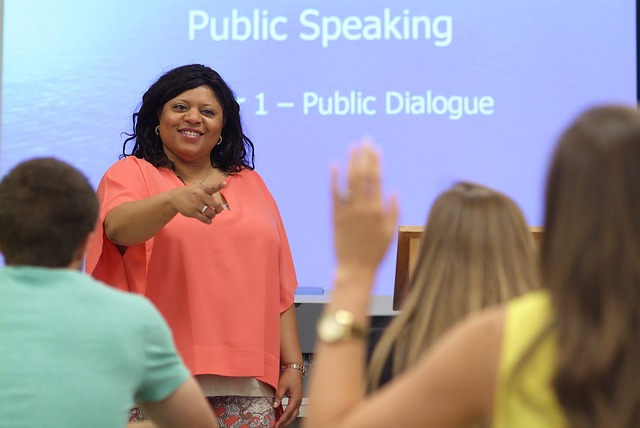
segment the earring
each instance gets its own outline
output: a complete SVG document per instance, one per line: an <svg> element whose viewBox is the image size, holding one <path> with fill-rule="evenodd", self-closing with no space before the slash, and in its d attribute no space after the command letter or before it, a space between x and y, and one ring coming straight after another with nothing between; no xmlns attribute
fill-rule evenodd
<svg viewBox="0 0 640 428"><path fill-rule="evenodd" d="M219 145L222 143L223 139L222 135L220 135L219 140L220 141L216 144Z"/></svg>
<svg viewBox="0 0 640 428"><path fill-rule="evenodd" d="M159 125L155 127L155 132L158 136L159 135Z"/></svg>

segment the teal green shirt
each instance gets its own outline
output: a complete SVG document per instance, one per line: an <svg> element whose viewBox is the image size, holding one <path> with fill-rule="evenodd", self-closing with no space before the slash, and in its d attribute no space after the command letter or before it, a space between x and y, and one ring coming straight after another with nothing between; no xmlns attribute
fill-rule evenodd
<svg viewBox="0 0 640 428"><path fill-rule="evenodd" d="M179 387L190 375L177 354L170 330L156 308L144 297L115 290L76 270L10 266L0 269L0 427L17 428L123 427L126 423L129 410L135 403L161 401Z"/></svg>

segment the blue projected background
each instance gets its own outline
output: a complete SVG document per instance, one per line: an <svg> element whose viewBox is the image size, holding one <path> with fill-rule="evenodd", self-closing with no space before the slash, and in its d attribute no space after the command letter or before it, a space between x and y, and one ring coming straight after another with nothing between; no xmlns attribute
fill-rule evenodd
<svg viewBox="0 0 640 428"><path fill-rule="evenodd" d="M330 288L333 264L328 165L346 160L347 147L365 135L371 136L383 150L385 186L399 195L402 225L423 225L434 197L457 180L473 180L499 189L517 200L531 225L541 225L544 177L551 148L562 128L583 109L599 102L636 104L636 2L632 0L525 0L337 1L114 0L99 2L75 0L4 0L0 173L4 174L19 161L36 156L54 155L75 165L89 176L94 186L122 151L123 131L130 131L131 117L144 91L163 71L187 63L205 63L220 72L237 94L247 132L256 145L256 167L277 199L288 233L301 287ZM374 294L389 297L393 292L396 253L393 244L378 278Z"/></svg>

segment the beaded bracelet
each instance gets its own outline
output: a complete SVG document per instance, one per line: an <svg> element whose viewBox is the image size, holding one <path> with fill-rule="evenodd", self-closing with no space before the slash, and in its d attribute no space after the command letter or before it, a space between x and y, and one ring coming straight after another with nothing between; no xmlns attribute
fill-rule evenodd
<svg viewBox="0 0 640 428"><path fill-rule="evenodd" d="M282 364L281 367L281 371L283 371L288 368L290 368L298 370L302 372L303 378L306 374L306 370L307 371L306 367L302 364L294 363L291 363L287 364Z"/></svg>

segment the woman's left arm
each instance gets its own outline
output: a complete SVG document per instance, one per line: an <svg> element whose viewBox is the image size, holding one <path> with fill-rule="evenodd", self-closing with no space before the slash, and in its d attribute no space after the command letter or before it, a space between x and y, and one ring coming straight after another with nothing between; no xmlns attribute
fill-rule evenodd
<svg viewBox="0 0 640 428"><path fill-rule="evenodd" d="M286 426L293 422L297 417L302 400L302 379L303 375L302 371L294 368L287 368L281 374L278 386L276 393L274 407L279 406L284 396L288 397L288 404L283 414L276 425L276 428L281 428ZM303 362L298 332L298 328L295 309L295 305L293 304L281 314L280 341L281 364L298 364L302 368Z"/></svg>

